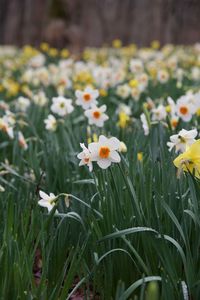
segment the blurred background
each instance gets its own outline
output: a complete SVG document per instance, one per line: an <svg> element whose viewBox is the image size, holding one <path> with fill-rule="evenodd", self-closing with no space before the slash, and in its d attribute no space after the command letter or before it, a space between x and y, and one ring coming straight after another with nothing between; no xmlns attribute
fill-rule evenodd
<svg viewBox="0 0 200 300"><path fill-rule="evenodd" d="M69 47L71 50L78 51L86 46L93 46L97 47L105 44L109 44L115 39L121 39L124 44L135 43L141 46L148 46L152 40L158 40L163 44L167 43L182 44L191 44L200 41L200 0L0 0L0 44L11 44L18 45L31 44L36 46L43 42L47 42L54 47Z"/></svg>

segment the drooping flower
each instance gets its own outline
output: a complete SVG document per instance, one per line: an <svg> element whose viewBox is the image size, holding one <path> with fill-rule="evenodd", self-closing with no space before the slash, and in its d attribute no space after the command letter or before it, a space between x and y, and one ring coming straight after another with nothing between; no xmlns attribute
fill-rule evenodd
<svg viewBox="0 0 200 300"><path fill-rule="evenodd" d="M146 117L144 113L143 112L140 116L140 117L142 124L142 125L144 132L145 135L149 135L149 127Z"/></svg>
<svg viewBox="0 0 200 300"><path fill-rule="evenodd" d="M39 193L39 194L41 198L38 202L39 205L43 207L45 207L49 210L47 211L50 212L52 210L56 203L55 200L57 199L57 195L56 197L53 193L49 193L51 194L49 195L44 192L40 190Z"/></svg>
<svg viewBox="0 0 200 300"><path fill-rule="evenodd" d="M77 90L75 93L76 97L77 97L76 102L77 105L82 106L83 109L86 110L90 108L92 104L97 104L97 100L96 99L98 98L99 94L98 90L93 89L90 87L86 87L84 91Z"/></svg>
<svg viewBox="0 0 200 300"><path fill-rule="evenodd" d="M24 136L21 131L19 132L18 133L18 140L20 147L24 149L25 150L29 149L28 148L28 145L24 137Z"/></svg>
<svg viewBox="0 0 200 300"><path fill-rule="evenodd" d="M91 125L96 125L98 127L103 127L105 121L109 119L109 118L105 113L107 107L105 106L107 105L102 105L102 106L98 108L96 105L92 105L90 109L86 110L84 114L88 118L90 126Z"/></svg>
<svg viewBox="0 0 200 300"><path fill-rule="evenodd" d="M190 172L192 174L196 177L200 179L200 139L196 141L186 150L186 151L178 156L173 162L175 166L180 170L178 171L182 170L186 172Z"/></svg>
<svg viewBox="0 0 200 300"><path fill-rule="evenodd" d="M53 132L54 131L57 129L57 121L55 117L53 115L49 114L47 118L47 119L44 120L45 126L46 129Z"/></svg>
<svg viewBox="0 0 200 300"><path fill-rule="evenodd" d="M62 96L58 96L60 97L55 97L52 99L53 103L51 106L51 111L62 117L63 117L71 113L74 109L74 107L72 105L72 101L71 99L67 99Z"/></svg>
<svg viewBox="0 0 200 300"><path fill-rule="evenodd" d="M170 136L170 142L167 142L167 146L169 147L169 151L171 151L175 146L175 151L177 152L179 151L184 152L188 146L192 145L196 140L195 139L198 133L196 129L190 130L188 131L184 129L182 129L178 134Z"/></svg>
<svg viewBox="0 0 200 300"><path fill-rule="evenodd" d="M119 150L120 146L120 141L116 138L115 137L109 138L104 137L106 136L101 135L98 142L96 143L92 143L88 145L88 148L91 154L92 160L92 161L96 161L100 168L104 169L108 168L111 164L112 162L115 163L119 163L121 160L120 156L117 151Z"/></svg>
<svg viewBox="0 0 200 300"><path fill-rule="evenodd" d="M83 151L78 154L77 157L81 160L79 164L79 166L86 165L90 168L89 169L90 173L93 169L92 161L92 157L90 152L86 146L85 147L84 143L80 143L80 145L83 150Z"/></svg>
<svg viewBox="0 0 200 300"><path fill-rule="evenodd" d="M6 118L4 117L2 118L0 118L0 130L8 134L9 138L13 139L14 138L14 134L13 127L8 123Z"/></svg>

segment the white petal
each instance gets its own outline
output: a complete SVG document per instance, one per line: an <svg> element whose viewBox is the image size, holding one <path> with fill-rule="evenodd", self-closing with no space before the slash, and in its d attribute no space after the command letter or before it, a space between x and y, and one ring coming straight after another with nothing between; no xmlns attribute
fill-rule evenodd
<svg viewBox="0 0 200 300"><path fill-rule="evenodd" d="M108 144L110 147L111 151L114 150L115 150L119 149L120 145L120 142L117 138L113 137L109 139Z"/></svg>
<svg viewBox="0 0 200 300"><path fill-rule="evenodd" d="M89 151L92 153L98 153L99 143L93 142L89 144L88 147Z"/></svg>
<svg viewBox="0 0 200 300"><path fill-rule="evenodd" d="M52 209L53 207L54 206L49 203L45 201L41 200L37 203L41 206L44 207L46 207L48 210L49 213Z"/></svg>
<svg viewBox="0 0 200 300"><path fill-rule="evenodd" d="M83 93L81 91L77 90L75 93L75 94L77 98L81 98Z"/></svg>
<svg viewBox="0 0 200 300"><path fill-rule="evenodd" d="M43 207L47 207L49 204L49 202L45 200L42 199L38 201L38 204Z"/></svg>
<svg viewBox="0 0 200 300"><path fill-rule="evenodd" d="M111 158L113 162L117 162L117 163L121 161L120 155L119 155L117 151L112 151L110 154L110 158Z"/></svg>
<svg viewBox="0 0 200 300"><path fill-rule="evenodd" d="M91 161L88 165L90 173L91 171L92 173L93 167L92 162Z"/></svg>
<svg viewBox="0 0 200 300"><path fill-rule="evenodd" d="M41 198L47 201L51 198L44 192L42 191L39 191L39 194Z"/></svg>
<svg viewBox="0 0 200 300"><path fill-rule="evenodd" d="M99 139L99 143L103 144L107 144L108 140L104 135L100 135Z"/></svg>
<svg viewBox="0 0 200 300"><path fill-rule="evenodd" d="M97 164L98 164L100 168L104 169L108 168L111 164L111 161L107 159L102 159L98 161L97 160Z"/></svg>
<svg viewBox="0 0 200 300"><path fill-rule="evenodd" d="M78 154L77 157L77 158L81 159L84 158L85 154L84 156L84 152L82 152Z"/></svg>
<svg viewBox="0 0 200 300"><path fill-rule="evenodd" d="M51 199L56 198L55 194L54 193L50 193L50 197Z"/></svg>
<svg viewBox="0 0 200 300"><path fill-rule="evenodd" d="M101 113L102 112L105 112L107 108L107 106L106 105L102 105L100 108Z"/></svg>

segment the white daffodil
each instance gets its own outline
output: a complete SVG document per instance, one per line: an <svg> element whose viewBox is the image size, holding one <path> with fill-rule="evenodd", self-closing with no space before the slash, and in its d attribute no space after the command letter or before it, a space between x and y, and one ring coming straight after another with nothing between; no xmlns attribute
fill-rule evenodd
<svg viewBox="0 0 200 300"><path fill-rule="evenodd" d="M131 89L129 85L127 84L121 84L123 85L118 85L116 90L116 94L122 98L125 99L130 96L131 92Z"/></svg>
<svg viewBox="0 0 200 300"><path fill-rule="evenodd" d="M91 172L93 170L92 159L90 151L88 150L84 144L85 143L80 143L80 145L83 150L83 151L78 154L77 157L82 160L80 161L79 166L86 165L89 167L89 171Z"/></svg>
<svg viewBox="0 0 200 300"><path fill-rule="evenodd" d="M192 119L192 117L196 110L194 105L190 102L188 97L186 96L182 96L177 100L176 107L177 114L183 121L188 122Z"/></svg>
<svg viewBox="0 0 200 300"><path fill-rule="evenodd" d="M30 105L30 100L28 98L21 96L16 100L16 108L19 110L23 112L27 112L26 111Z"/></svg>
<svg viewBox="0 0 200 300"><path fill-rule="evenodd" d="M13 127L10 126L7 121L6 118L2 117L4 118L0 118L0 130L8 134L9 138L12 139L14 138L14 134Z"/></svg>
<svg viewBox="0 0 200 300"><path fill-rule="evenodd" d="M157 76L158 81L163 84L167 82L169 79L169 73L165 70L159 70Z"/></svg>
<svg viewBox="0 0 200 300"><path fill-rule="evenodd" d="M40 53L40 54L37 55L33 57L29 60L29 65L34 68L38 68L44 65L46 60L45 56L44 55Z"/></svg>
<svg viewBox="0 0 200 300"><path fill-rule="evenodd" d="M88 119L90 125L96 125L98 127L103 127L105 121L109 119L109 118L105 113L107 107L105 106L107 105L102 105L102 106L98 108L96 105L92 105L91 108L91 109L86 110L84 114Z"/></svg>
<svg viewBox="0 0 200 300"><path fill-rule="evenodd" d="M49 213L53 208L55 205L55 201L57 198L53 193L49 193L51 194L49 195L42 191L39 191L39 194L41 198L38 202L39 205L43 207L46 207L48 210Z"/></svg>
<svg viewBox="0 0 200 300"><path fill-rule="evenodd" d="M45 126L46 129L53 132L54 131L57 129L57 121L55 117L53 115L49 114L47 118L47 119L44 120Z"/></svg>
<svg viewBox="0 0 200 300"><path fill-rule="evenodd" d="M166 110L164 106L160 104L157 108L153 108L152 111L153 115L152 116L152 120L155 121L160 121L165 119L167 115Z"/></svg>
<svg viewBox="0 0 200 300"><path fill-rule="evenodd" d="M75 93L76 97L77 97L76 102L77 105L82 106L83 109L86 110L90 108L92 104L97 104L97 100L96 99L98 98L99 94L98 90L95 90L90 87L86 87L84 91L77 90Z"/></svg>
<svg viewBox="0 0 200 300"><path fill-rule="evenodd" d="M143 72L144 68L143 63L140 59L131 59L130 64L130 68L131 72L138 74L139 73Z"/></svg>
<svg viewBox="0 0 200 300"><path fill-rule="evenodd" d="M167 142L167 146L169 147L169 151L171 151L175 146L175 151L177 152L179 151L184 152L187 150L186 148L191 145L196 141L195 138L196 137L198 133L196 129L190 130L188 131L184 129L182 129L178 134L170 136L170 142Z"/></svg>
<svg viewBox="0 0 200 300"><path fill-rule="evenodd" d="M175 116L176 114L176 105L174 101L170 96L169 98L168 96L167 101L169 105L170 111L169 111L171 115L171 116Z"/></svg>
<svg viewBox="0 0 200 300"><path fill-rule="evenodd" d="M74 109L74 107L72 105L72 101L71 99L67 99L62 96L58 96L60 97L55 97L52 99L53 103L51 106L51 111L62 117L63 117L71 113Z"/></svg>
<svg viewBox="0 0 200 300"><path fill-rule="evenodd" d="M141 73L143 74L139 74L136 78L138 82L139 86L138 87L141 92L145 90L147 88L149 79L147 74L145 73Z"/></svg>
<svg viewBox="0 0 200 300"><path fill-rule="evenodd" d="M131 109L128 105L121 103L120 102L118 109L116 111L117 115L118 114L122 112L129 116L131 116L131 112L132 114Z"/></svg>
<svg viewBox="0 0 200 300"><path fill-rule="evenodd" d="M41 107L45 106L48 102L48 98L47 97L43 91L39 91L38 93L32 96L32 99L35 104Z"/></svg>
<svg viewBox="0 0 200 300"><path fill-rule="evenodd" d="M149 135L149 127L146 117L144 113L143 112L140 116L140 117L142 124L142 125L144 132L145 135Z"/></svg>
<svg viewBox="0 0 200 300"><path fill-rule="evenodd" d="M104 169L108 168L111 164L112 162L115 163L119 163L121 160L120 156L117 151L119 150L120 146L120 141L116 138L115 137L109 138L104 137L106 136L101 135L98 142L96 143L91 143L87 146L91 154L92 161L96 161L100 168Z"/></svg>

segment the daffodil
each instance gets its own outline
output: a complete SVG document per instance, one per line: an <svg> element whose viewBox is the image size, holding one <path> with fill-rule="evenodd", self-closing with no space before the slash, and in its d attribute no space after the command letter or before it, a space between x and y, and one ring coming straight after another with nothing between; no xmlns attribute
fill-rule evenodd
<svg viewBox="0 0 200 300"><path fill-rule="evenodd" d="M47 211L50 212L52 210L56 203L57 195L56 197L53 193L49 193L51 194L49 195L44 192L40 190L39 193L39 194L41 198L38 202L39 205L43 207L45 207L49 210Z"/></svg>
<svg viewBox="0 0 200 300"><path fill-rule="evenodd" d="M200 139L195 142L183 153L178 156L173 162L175 166L180 170L178 171L182 170L186 172L190 172L192 174L196 177L200 179Z"/></svg>
<svg viewBox="0 0 200 300"><path fill-rule="evenodd" d="M93 169L92 161L92 157L90 152L84 144L85 143L80 143L80 145L83 150L83 151L78 154L77 156L80 160L79 166L86 165L90 168L89 169L90 173Z"/></svg>
<svg viewBox="0 0 200 300"><path fill-rule="evenodd" d="M98 98L99 94L98 90L95 90L89 87L86 87L84 91L77 90L75 93L76 97L77 97L76 102L76 104L82 106L83 109L86 110L90 108L92 104L97 104L97 100L96 99Z"/></svg>
<svg viewBox="0 0 200 300"><path fill-rule="evenodd" d="M106 105L102 105L101 107L97 107L96 105L92 104L90 109L86 110L84 114L88 119L90 125L94 124L95 125L98 127L103 127L105 121L109 119L108 115L105 114L106 109L107 109Z"/></svg>
<svg viewBox="0 0 200 300"><path fill-rule="evenodd" d="M53 132L54 131L56 131L57 127L57 121L55 117L53 115L49 114L47 118L47 119L44 120L45 126L46 129Z"/></svg>
<svg viewBox="0 0 200 300"><path fill-rule="evenodd" d="M98 142L96 143L92 143L88 145L88 148L91 154L91 159L92 161L96 161L100 168L104 169L108 168L111 164L112 163L119 163L121 160L120 156L118 153L120 146L120 141L116 138L115 137L107 138L105 136L101 135Z"/></svg>
<svg viewBox="0 0 200 300"><path fill-rule="evenodd" d="M169 147L169 151L171 151L175 146L175 151L177 152L179 151L184 152L187 148L187 147L191 145L196 141L195 138L196 137L198 133L196 129L190 130L188 131L184 129L182 129L178 134L170 136L170 142L167 142L167 146Z"/></svg>
<svg viewBox="0 0 200 300"><path fill-rule="evenodd" d="M71 113L74 109L74 107L72 105L72 101L71 99L67 99L61 96L57 97L55 97L52 99L53 103L51 106L51 108L52 112L57 114L62 117L63 117Z"/></svg>
<svg viewBox="0 0 200 300"><path fill-rule="evenodd" d="M124 112L123 111L119 113L119 117L118 126L121 128L126 128L126 125L127 127L129 120L130 122L130 118L129 115L128 115Z"/></svg>

